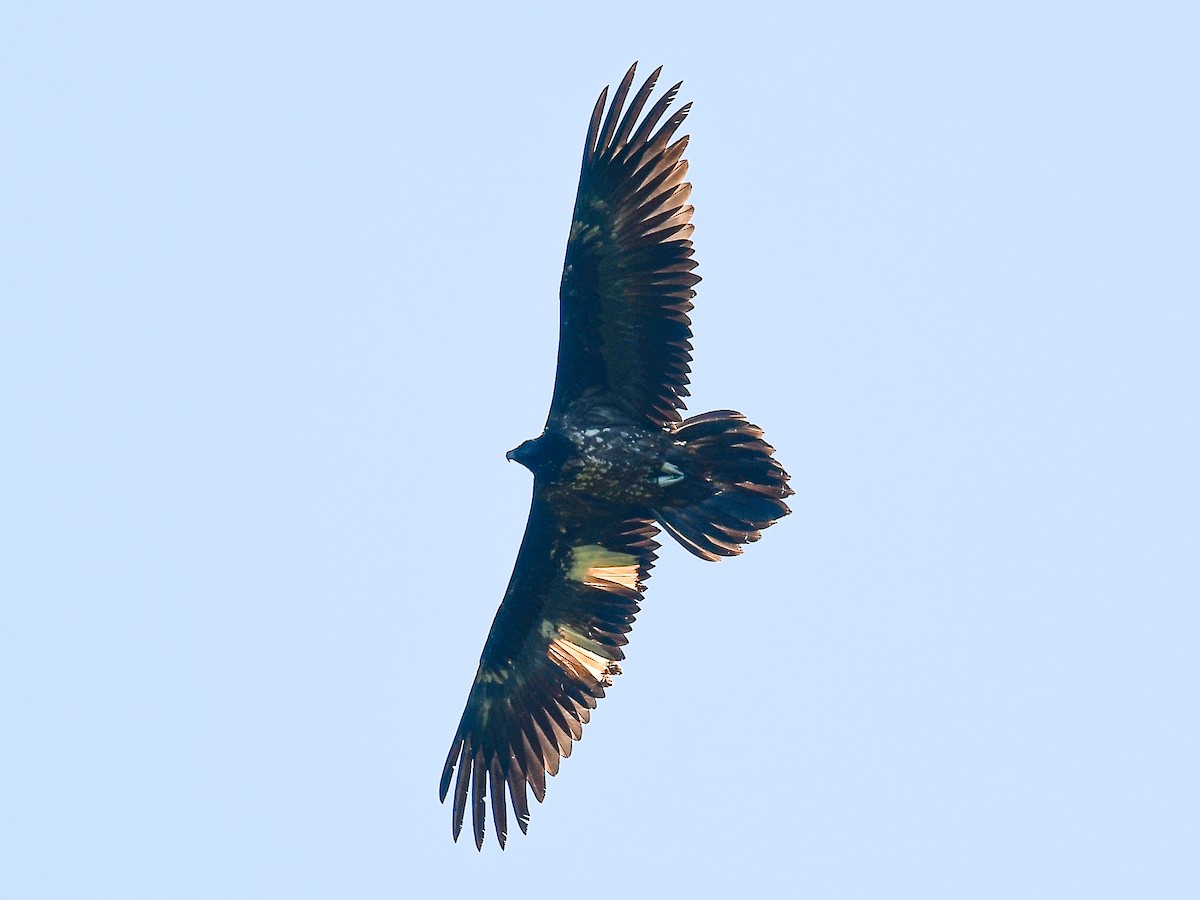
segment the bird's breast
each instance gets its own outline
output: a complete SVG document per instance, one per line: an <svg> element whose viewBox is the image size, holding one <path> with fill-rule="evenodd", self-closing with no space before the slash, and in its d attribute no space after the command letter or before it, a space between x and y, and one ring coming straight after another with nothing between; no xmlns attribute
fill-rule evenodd
<svg viewBox="0 0 1200 900"><path fill-rule="evenodd" d="M652 502L661 490L661 485L654 479L663 465L661 437L653 432L626 426L576 427L565 432L574 450L564 465L560 475L559 488L580 498L618 504L643 505Z"/></svg>

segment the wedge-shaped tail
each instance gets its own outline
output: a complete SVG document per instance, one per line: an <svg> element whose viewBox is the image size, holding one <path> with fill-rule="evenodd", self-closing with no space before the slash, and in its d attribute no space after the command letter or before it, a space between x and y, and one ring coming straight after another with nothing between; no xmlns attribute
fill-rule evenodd
<svg viewBox="0 0 1200 900"><path fill-rule="evenodd" d="M742 553L742 545L759 540L762 530L790 512L783 499L793 493L788 484L789 475L773 457L773 448L763 440L763 432L740 413L729 410L718 410L689 418L676 427L675 435L689 454L688 477L680 483L679 505L665 503L654 511L662 527L694 555L709 561Z"/></svg>

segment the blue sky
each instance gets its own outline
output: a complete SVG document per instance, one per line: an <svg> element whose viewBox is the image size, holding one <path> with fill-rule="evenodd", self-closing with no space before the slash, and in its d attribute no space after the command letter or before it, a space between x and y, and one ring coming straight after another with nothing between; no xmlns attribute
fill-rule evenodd
<svg viewBox="0 0 1200 900"><path fill-rule="evenodd" d="M398 5L118 5L10 10L0 30L3 188L0 199L0 892L18 898L389 897L614 890L631 897L778 890L814 897L1196 897L1200 892L1199 559L1200 222L1198 8L1167 3L528 6L517 14L480 6L404 12ZM712 566L664 547L620 678L531 822L505 852L450 843L449 811L436 802L437 777L523 529L531 481L503 453L542 427L553 377L558 279L587 118L597 93L636 59L685 84L699 271L692 411L734 406L762 425L794 479L794 512L741 558Z"/></svg>

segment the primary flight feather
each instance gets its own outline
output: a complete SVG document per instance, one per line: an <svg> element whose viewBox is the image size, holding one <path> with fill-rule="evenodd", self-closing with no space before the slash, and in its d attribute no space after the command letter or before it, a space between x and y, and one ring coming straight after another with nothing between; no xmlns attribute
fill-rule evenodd
<svg viewBox="0 0 1200 900"><path fill-rule="evenodd" d="M543 800L547 773L554 776L616 674L655 556L660 526L694 555L710 561L737 554L787 512L788 477L758 429L737 412L722 410L681 420L691 359L690 320L695 283L687 162L682 157L689 138L673 139L691 104L669 111L681 84L674 85L646 112L661 68L654 71L629 101L636 65L630 68L608 104L608 87L601 93L591 116L561 282L558 369L544 433L507 454L534 473L533 503L513 573L493 623L440 782L440 798L453 794L452 833L457 841L469 806L476 847L483 847L489 797L496 836L502 848L507 838L508 799L522 832L529 820L528 792Z"/></svg>

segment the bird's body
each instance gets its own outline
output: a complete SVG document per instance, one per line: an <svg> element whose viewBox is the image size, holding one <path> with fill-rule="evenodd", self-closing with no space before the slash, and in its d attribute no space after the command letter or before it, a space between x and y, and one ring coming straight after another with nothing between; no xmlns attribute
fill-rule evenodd
<svg viewBox="0 0 1200 900"><path fill-rule="evenodd" d="M541 437L525 443L511 455L514 460L521 462L542 480L547 499L563 508L575 507L582 512L621 506L646 508L660 502L671 479L679 476L670 469L670 458L682 456L667 431L616 421L606 411L593 409L580 410L545 431Z"/></svg>
<svg viewBox="0 0 1200 900"><path fill-rule="evenodd" d="M529 519L510 583L489 632L460 725L443 770L440 791L443 801L454 784L453 834L457 840L469 801L476 845L482 845L489 792L497 837L503 847L507 833L506 789L523 831L529 819L527 788L543 799L547 772L553 776L616 674L654 559L660 527L696 556L709 561L737 554L787 511L788 477L758 429L737 412L723 410L681 419L691 357L689 313L694 285L687 162L681 158L688 139L670 140L689 110L686 105L658 126L679 88L675 85L640 119L659 72L653 73L621 115L635 72L629 69L604 117L607 87L593 110L560 290L559 370L544 432L507 454L534 473L534 490Z"/></svg>

